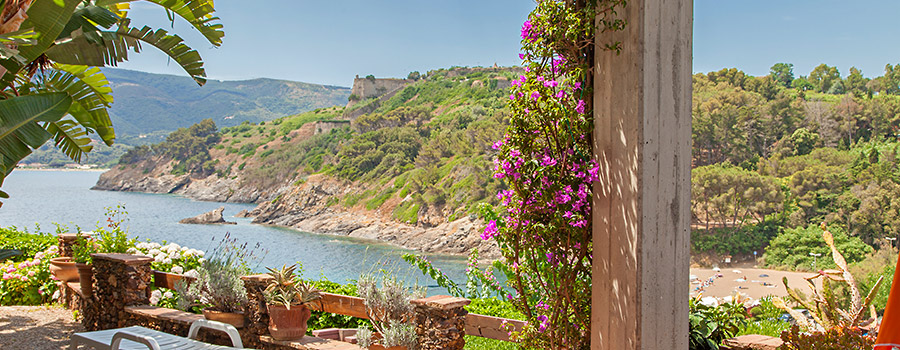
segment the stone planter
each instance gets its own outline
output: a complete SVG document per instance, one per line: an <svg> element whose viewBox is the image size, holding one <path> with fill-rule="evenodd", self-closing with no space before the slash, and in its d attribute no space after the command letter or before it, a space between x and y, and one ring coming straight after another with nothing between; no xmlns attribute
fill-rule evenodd
<svg viewBox="0 0 900 350"><path fill-rule="evenodd" d="M65 282L74 282L79 280L79 272L74 263L70 257L59 257L50 259L50 273L60 281Z"/></svg>
<svg viewBox="0 0 900 350"><path fill-rule="evenodd" d="M81 290L84 297L90 297L93 292L93 284L92 279L93 275L92 266L91 264L75 263L75 265L78 271Z"/></svg>
<svg viewBox="0 0 900 350"><path fill-rule="evenodd" d="M243 313L234 313L211 310L207 308L202 310L203 315L205 319L224 323L229 324L237 328L243 328L245 323L245 318Z"/></svg>
<svg viewBox="0 0 900 350"><path fill-rule="evenodd" d="M295 305L288 309L282 305L271 305L267 305L268 314L270 319L268 329L271 336L276 340L295 340L300 339L305 335L307 328L307 323L312 313L306 305Z"/></svg>

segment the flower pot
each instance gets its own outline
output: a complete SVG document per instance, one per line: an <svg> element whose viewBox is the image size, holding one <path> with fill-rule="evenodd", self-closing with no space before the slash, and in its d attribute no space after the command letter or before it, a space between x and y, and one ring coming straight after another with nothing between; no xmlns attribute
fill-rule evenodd
<svg viewBox="0 0 900 350"><path fill-rule="evenodd" d="M205 319L224 323L229 324L237 328L242 328L245 323L244 313L223 312L219 311L211 310L207 308L202 310L203 315Z"/></svg>
<svg viewBox="0 0 900 350"><path fill-rule="evenodd" d="M75 265L78 271L81 290L83 297L90 297L92 294L92 279L93 273L91 264L75 263Z"/></svg>
<svg viewBox="0 0 900 350"><path fill-rule="evenodd" d="M305 335L307 328L307 323L312 313L306 305L294 305L289 309L282 305L266 305L270 319L268 328L271 336L276 340L296 340L301 338Z"/></svg>
<svg viewBox="0 0 900 350"><path fill-rule="evenodd" d="M50 271L52 275L62 282L74 282L79 280L79 272L74 263L70 257L58 257L50 259Z"/></svg>
<svg viewBox="0 0 900 350"><path fill-rule="evenodd" d="M367 348L370 350L407 350L407 347L403 346L396 346L386 347L382 345L378 344L374 344Z"/></svg>

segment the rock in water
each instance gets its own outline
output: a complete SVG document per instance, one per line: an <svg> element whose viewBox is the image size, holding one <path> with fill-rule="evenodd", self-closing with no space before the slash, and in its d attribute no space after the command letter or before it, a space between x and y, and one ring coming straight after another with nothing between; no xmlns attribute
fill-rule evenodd
<svg viewBox="0 0 900 350"><path fill-rule="evenodd" d="M235 225L237 222L229 222L224 220L223 216L224 206L209 212L190 218L183 219L179 221L179 223L186 224L228 224Z"/></svg>

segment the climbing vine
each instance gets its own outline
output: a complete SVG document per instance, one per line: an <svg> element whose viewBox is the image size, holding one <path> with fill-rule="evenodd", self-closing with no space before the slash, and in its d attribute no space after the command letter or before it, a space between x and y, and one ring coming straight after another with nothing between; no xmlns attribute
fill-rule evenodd
<svg viewBox="0 0 900 350"><path fill-rule="evenodd" d="M502 208L498 213L486 207L484 214L488 221L481 238L497 240L508 267L508 284L518 293L507 296L526 317L529 325L515 336L524 346L539 348L587 349L590 345L591 265L591 218L592 184L597 181L599 168L592 154L592 96L594 55L597 50L619 50L618 42L596 46L595 36L622 29L626 23L614 17L625 1L565 1L541 0L523 24L521 32L524 73L513 81L509 101L511 112L510 125L504 138L492 146L497 152L495 177L504 179L510 187L498 193Z"/></svg>

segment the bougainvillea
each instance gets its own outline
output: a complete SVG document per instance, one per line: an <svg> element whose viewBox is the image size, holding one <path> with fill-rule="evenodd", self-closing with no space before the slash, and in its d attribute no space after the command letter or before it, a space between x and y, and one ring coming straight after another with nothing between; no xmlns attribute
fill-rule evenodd
<svg viewBox="0 0 900 350"><path fill-rule="evenodd" d="M592 153L592 97L594 52L598 50L618 49L618 43L596 47L595 34L623 29L624 23L609 16L624 5L622 1L564 1L542 0L524 23L521 32L523 51L519 56L523 61L524 73L513 81L509 101L511 112L510 125L504 138L493 145L497 153L495 178L505 179L510 188L497 194L503 208L498 213L486 208L484 215L488 221L481 238L497 240L510 271L508 283L518 294L507 296L526 317L529 325L516 336L524 345L539 348L589 349L591 270L591 218L592 184L598 180L598 166ZM594 23L599 18L600 28Z"/></svg>

